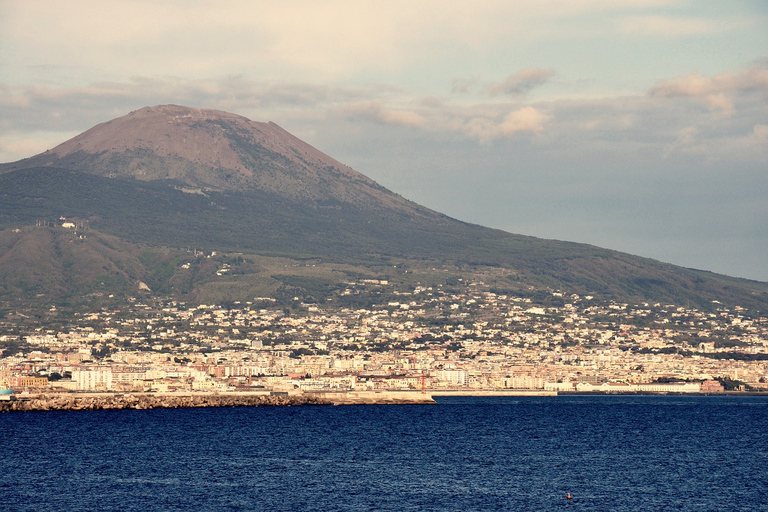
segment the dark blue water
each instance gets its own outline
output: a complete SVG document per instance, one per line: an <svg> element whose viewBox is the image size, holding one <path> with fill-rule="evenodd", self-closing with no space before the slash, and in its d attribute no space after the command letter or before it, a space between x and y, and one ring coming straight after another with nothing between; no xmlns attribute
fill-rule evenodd
<svg viewBox="0 0 768 512"><path fill-rule="evenodd" d="M167 510L330 511L474 511L497 510L674 511L768 510L768 397L563 397L546 398L441 399L435 406L359 406L18 413L0 414L0 429L3 433L0 462L0 509L11 511L163 511Z"/></svg>

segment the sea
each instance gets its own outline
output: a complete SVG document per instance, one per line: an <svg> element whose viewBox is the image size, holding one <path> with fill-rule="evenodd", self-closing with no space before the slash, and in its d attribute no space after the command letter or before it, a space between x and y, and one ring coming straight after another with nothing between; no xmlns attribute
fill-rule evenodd
<svg viewBox="0 0 768 512"><path fill-rule="evenodd" d="M0 413L0 510L5 511L472 511L768 511L768 397L753 396L618 396L496 397L439 397L436 405L378 405Z"/></svg>

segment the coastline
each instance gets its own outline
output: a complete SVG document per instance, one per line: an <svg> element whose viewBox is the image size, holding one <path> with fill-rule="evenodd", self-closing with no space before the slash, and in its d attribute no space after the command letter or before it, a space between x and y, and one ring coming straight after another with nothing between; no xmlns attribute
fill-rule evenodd
<svg viewBox="0 0 768 512"><path fill-rule="evenodd" d="M152 392L130 393L100 392L20 394L12 400L0 401L0 413L8 412L59 411L189 408L327 405L401 405L436 404L436 398L445 397L546 397L571 396L768 396L765 392L728 391L720 393L629 392L621 393L601 392L571 392L535 390L434 390L423 393L416 391L324 391L312 392L292 391L288 392L246 391L222 393L210 392Z"/></svg>
<svg viewBox="0 0 768 512"><path fill-rule="evenodd" d="M198 392L190 393L79 393L18 395L15 400L0 402L0 412L67 411L102 410L194 408L323 405L434 404L435 402L430 395L412 392L383 391L379 392L367 391L350 391L348 392L312 392L290 393L249 392L215 393Z"/></svg>

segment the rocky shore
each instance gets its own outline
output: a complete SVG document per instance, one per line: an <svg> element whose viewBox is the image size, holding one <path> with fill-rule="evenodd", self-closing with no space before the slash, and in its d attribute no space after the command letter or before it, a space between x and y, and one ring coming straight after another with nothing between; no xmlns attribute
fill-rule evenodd
<svg viewBox="0 0 768 512"><path fill-rule="evenodd" d="M20 397L15 400L0 402L0 412L25 411L62 411L179 408L279 406L322 405L391 404L417 404L434 403L430 396L411 393L381 393L349 392L347 393L305 393L285 395L242 393L215 394L211 393L177 394L133 393L122 394L108 393L68 394L43 394Z"/></svg>

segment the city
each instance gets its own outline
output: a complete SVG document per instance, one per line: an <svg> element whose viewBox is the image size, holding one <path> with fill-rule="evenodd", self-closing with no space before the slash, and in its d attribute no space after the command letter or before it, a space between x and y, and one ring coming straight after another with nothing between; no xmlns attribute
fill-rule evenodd
<svg viewBox="0 0 768 512"><path fill-rule="evenodd" d="M601 302L592 297L556 292L532 292L529 298L496 293L481 281L432 286L397 287L386 280L361 279L350 282L322 302L310 302L299 296L283 304L273 298L256 298L245 303L191 306L172 300L133 296L130 309L90 311L64 317L54 306L38 321L9 313L2 322L0 377L15 393L96 392L227 392L240 391L295 392L397 390L476 393L497 391L706 393L728 391L759 391L768 389L768 319L738 307L728 308L713 303L711 311L666 304Z"/></svg>

